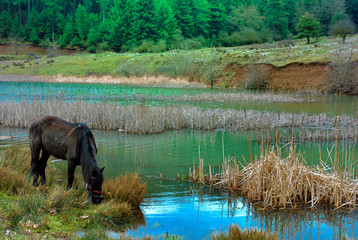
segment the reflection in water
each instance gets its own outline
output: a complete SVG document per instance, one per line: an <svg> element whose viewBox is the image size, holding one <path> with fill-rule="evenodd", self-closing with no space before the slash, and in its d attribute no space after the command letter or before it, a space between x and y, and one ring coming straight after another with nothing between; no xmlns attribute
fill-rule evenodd
<svg viewBox="0 0 358 240"><path fill-rule="evenodd" d="M350 213L320 209L309 209L305 211L282 210L267 212L260 211L243 200L222 192L213 191L203 188L197 188L191 195L190 190L191 184L184 181L177 181L175 176L187 173L193 162L198 162L200 145L200 154L204 159L206 166L209 162L216 167L221 164L223 156L235 155L240 160L242 155L249 160L249 149L246 134L242 134L213 131L176 131L155 135L127 135L117 131L93 131L98 144L98 161L100 166L106 166L105 177L112 177L125 172L137 172L148 182L148 194L143 203L142 209L145 223L140 221L137 229L128 230L127 234L134 236L152 235L169 234L183 236L187 239L201 239L207 237L216 231L227 231L231 224L237 224L244 228L257 227L265 230L278 232L283 239L339 239L347 235L350 239L358 237L358 231L355 226L357 222L355 212ZM0 135L14 136L14 138L0 142L0 146L18 144L28 145L27 129L4 128L0 126ZM324 149L329 148L333 144L321 145L311 143L298 145L300 149L304 149L309 163L318 158L317 154L320 145ZM254 154L259 154L260 147L258 142L252 140L251 149ZM112 236L120 236L115 233L111 233ZM159 177L161 172L163 176L163 180Z"/></svg>

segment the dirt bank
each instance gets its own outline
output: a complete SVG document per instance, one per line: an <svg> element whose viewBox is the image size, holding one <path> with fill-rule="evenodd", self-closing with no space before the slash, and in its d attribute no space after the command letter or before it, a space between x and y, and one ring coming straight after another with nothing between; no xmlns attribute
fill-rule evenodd
<svg viewBox="0 0 358 240"><path fill-rule="evenodd" d="M292 63L282 67L276 67L269 64L259 64L254 67L259 71L264 73L265 78L269 83L268 87L271 89L280 90L320 90L324 89L324 86L328 79L327 71L329 67L327 64L316 63L306 64ZM234 74L231 82L229 87L240 87L249 77L249 72L253 70L249 65L241 66L236 63L227 66L224 70L226 72L233 72Z"/></svg>

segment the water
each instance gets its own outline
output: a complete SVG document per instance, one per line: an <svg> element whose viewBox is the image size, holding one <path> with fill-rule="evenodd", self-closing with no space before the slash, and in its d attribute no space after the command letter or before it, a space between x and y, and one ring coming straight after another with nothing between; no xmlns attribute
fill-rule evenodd
<svg viewBox="0 0 358 240"><path fill-rule="evenodd" d="M252 140L255 133L232 133L220 131L169 131L155 135L129 135L116 131L93 131L98 145L98 160L100 167L105 166L105 177L110 178L126 172L137 172L148 182L148 193L142 206L146 224L136 229L130 229L126 234L137 237L149 234L155 236L168 234L181 236L185 239L202 239L217 231L226 231L231 224L237 224L243 227L256 227L270 231L276 231L283 239L339 239L345 236L352 238L358 237L356 213L349 213L320 209L305 211L276 211L265 213L256 210L242 199L224 192L212 191L206 188L197 188L190 183L176 179L186 175L193 162L198 163L199 155L203 158L205 167L209 163L216 168L221 164L223 157L234 156L239 159L250 159L250 151L254 154L260 155L260 147L258 142ZM86 99L90 101L127 102L142 102L142 98L146 98L146 104L184 104L176 100L184 94L195 95L208 92L221 93L243 92L239 90L173 89L105 84L16 83L12 82L0 82L0 101L14 101L56 99L63 101L71 101L75 99ZM225 101L221 102L193 101L183 103L208 108L216 108L251 109L297 113L304 112L311 114L325 113L333 116L340 107L341 114L357 115L358 102L356 97L313 94L305 94L303 102L255 102L249 101L235 102ZM323 160L328 157L327 149L333 148L333 142L322 143L302 142L298 144L298 150L305 153L308 163L317 164L319 145L323 150ZM4 128L0 124L0 136L11 136L15 138L0 141L0 148L15 144L28 145L28 138L26 129ZM109 232L110 236L117 237L117 233ZM358 152L355 148L355 157Z"/></svg>
<svg viewBox="0 0 358 240"><path fill-rule="evenodd" d="M125 172L138 172L142 178L146 180L148 185L148 193L142 205L142 210L145 217L146 224L135 229L129 229L126 234L137 237L148 235L158 236L167 234L180 236L186 239L202 239L210 236L213 232L226 231L231 224L239 224L242 228L256 227L270 231L276 231L285 239L339 239L344 235L352 238L358 235L356 214L320 209L311 209L307 211L286 211L260 212L241 199L224 192L201 187L196 187L190 183L176 179L177 173L181 176L187 173L193 162L198 163L199 155L204 158L204 164L210 163L214 166L218 166L222 161L223 155L249 159L248 137L245 133L241 134L218 131L169 131L162 134L152 135L129 135L116 131L93 131L98 144L98 160L100 167L105 166L105 178L113 177ZM15 138L0 142L0 146L16 144L28 145L27 129L5 128L0 126L0 135L11 135ZM299 144L299 151L305 150L309 162L317 158L318 144ZM251 149L254 154L260 154L260 148L257 142L251 140ZM323 149L331 147L333 143L326 143L322 145ZM109 232L110 236L117 237L119 233ZM159 178L161 173L164 179Z"/></svg>
<svg viewBox="0 0 358 240"><path fill-rule="evenodd" d="M6 82L5 82L0 82L0 101L15 101L45 99L60 99L63 101L70 101L74 99L81 99L95 102L102 101L122 103L129 102L143 102L144 98L146 104L182 104L184 102L177 100L183 95L196 95L206 93L260 93L260 92L229 89L214 89L214 90L202 88L195 89L183 88L163 88L136 86L132 86L109 84L47 83ZM216 100L217 101L186 101L184 104L189 104L206 108L228 108L240 110L243 109L252 109L270 111L277 111L295 113L305 112L309 114L316 114L325 113L328 115L333 116L338 113L356 116L358 113L358 104L357 97L353 96L337 96L312 93L291 94L287 92L287 95L297 98L303 98L303 101L286 102L250 101L241 101L237 102Z"/></svg>

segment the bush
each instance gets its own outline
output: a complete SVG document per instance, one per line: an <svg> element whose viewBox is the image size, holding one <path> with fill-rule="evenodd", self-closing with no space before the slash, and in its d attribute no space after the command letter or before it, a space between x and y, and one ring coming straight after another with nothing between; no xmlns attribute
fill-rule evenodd
<svg viewBox="0 0 358 240"><path fill-rule="evenodd" d="M89 47L88 50L89 53L96 53L97 51L96 47L93 45Z"/></svg>
<svg viewBox="0 0 358 240"><path fill-rule="evenodd" d="M138 48L137 46L136 52L141 53L148 53L152 52L154 43L151 41L149 41L143 40L140 46Z"/></svg>
<svg viewBox="0 0 358 240"><path fill-rule="evenodd" d="M258 90L267 89L268 85L268 72L266 66L251 64L247 66L247 73L246 80L244 83L244 88L247 89Z"/></svg>
<svg viewBox="0 0 358 240"><path fill-rule="evenodd" d="M327 84L327 92L333 94L339 94L358 95L358 62L353 60L354 50L352 49L343 49L337 51L332 57L330 67L328 73L329 80Z"/></svg>

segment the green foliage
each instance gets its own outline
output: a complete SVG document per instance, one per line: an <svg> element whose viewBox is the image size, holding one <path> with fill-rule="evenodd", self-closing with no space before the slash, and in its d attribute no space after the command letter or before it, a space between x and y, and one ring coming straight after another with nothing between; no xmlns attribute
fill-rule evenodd
<svg viewBox="0 0 358 240"><path fill-rule="evenodd" d="M312 37L316 37L320 36L321 27L319 22L317 20L312 14L307 13L301 17L296 28L298 33L298 37L300 38L304 37L307 39L307 43L310 43L310 38Z"/></svg>
<svg viewBox="0 0 358 240"><path fill-rule="evenodd" d="M36 28L32 28L30 35L30 38L29 39L32 44L36 44L36 45L40 43L40 40L38 36L37 30Z"/></svg>
<svg viewBox="0 0 358 240"><path fill-rule="evenodd" d="M18 1L6 1L0 4L0 38L6 38L11 34L36 44L50 39L57 42L61 48L85 47L84 43L88 42L88 47L94 46L100 50L99 44L105 46L106 50L112 49L117 52L135 50L145 41L153 41L153 52L163 51L164 41L158 44L161 40L165 41L166 49L178 48L183 49L192 49L207 46L223 45L228 46L236 46L242 44L259 43L265 41L288 39L291 34L303 34L297 32L298 17L303 15L307 12L314 14L321 26L322 34L328 34L329 27L333 25L344 17L348 17L358 25L358 0L346 0L346 4L341 0L323 0L317 1L301 0L254 0L145 0L140 1L120 0L89 0L85 1L45 0L37 0L28 6L24 0ZM70 44L76 35L82 43L78 44ZM205 37L205 41L200 41L200 47L197 38ZM35 27L37 35L30 36Z"/></svg>
<svg viewBox="0 0 358 240"><path fill-rule="evenodd" d="M9 14L7 10L6 12L5 10L1 12L0 17L0 36L1 38L5 38L8 37L11 31L11 19Z"/></svg>
<svg viewBox="0 0 358 240"><path fill-rule="evenodd" d="M74 27L73 29L73 24L70 22L72 21L68 21L65 26L65 28L62 36L63 36L62 42L66 44L70 44L71 40L74 38L75 34Z"/></svg>

